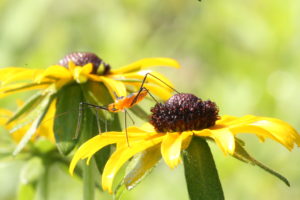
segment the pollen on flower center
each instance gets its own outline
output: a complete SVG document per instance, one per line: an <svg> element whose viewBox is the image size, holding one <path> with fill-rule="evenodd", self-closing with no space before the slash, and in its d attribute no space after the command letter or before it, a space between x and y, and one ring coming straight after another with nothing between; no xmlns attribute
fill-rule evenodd
<svg viewBox="0 0 300 200"><path fill-rule="evenodd" d="M181 132L191 130L199 130L204 129L210 127L214 125L216 120L219 118L218 114L219 110L216 104L210 100L204 101L192 94L179 93L181 94L176 94L163 104L161 103L156 104L151 110L152 114L151 117L150 122L155 128L157 132Z"/></svg>
<svg viewBox="0 0 300 200"><path fill-rule="evenodd" d="M92 74L98 74L105 75L109 73L110 69L110 65L105 63L102 59L99 58L96 54L87 52L76 52L68 54L66 56L59 61L59 64L67 68L68 68L69 62L71 61L77 66L83 66L89 63L92 63L93 65L93 69Z"/></svg>

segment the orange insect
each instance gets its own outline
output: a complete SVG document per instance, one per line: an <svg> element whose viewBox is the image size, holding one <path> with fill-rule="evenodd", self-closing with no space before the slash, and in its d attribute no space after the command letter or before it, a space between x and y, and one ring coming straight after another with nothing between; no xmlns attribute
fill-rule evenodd
<svg viewBox="0 0 300 200"><path fill-rule="evenodd" d="M78 121L75 138L76 136L76 139L79 133L82 117L83 105L85 105L91 108L95 108L96 110L96 115L98 128L99 132L101 131L97 112L97 109L102 109L114 113L122 111L125 112L125 122L126 140L129 147L129 142L127 132L127 114L131 119L134 124L134 121L126 109L130 108L142 101L147 95L148 93L158 104L158 102L150 92L147 88L144 87L144 85L148 76L151 76L155 78L163 83L168 87L173 90L177 93L179 93L178 91L163 81L159 78L150 73L147 73L144 78L142 82L141 86L138 92L132 93L125 97L124 96L116 98L115 102L111 103L106 106L101 106L83 102L80 103Z"/></svg>

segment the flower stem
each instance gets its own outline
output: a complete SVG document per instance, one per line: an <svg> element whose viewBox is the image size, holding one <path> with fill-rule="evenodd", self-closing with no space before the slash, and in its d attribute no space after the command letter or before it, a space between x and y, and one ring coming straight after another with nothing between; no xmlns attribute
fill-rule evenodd
<svg viewBox="0 0 300 200"><path fill-rule="evenodd" d="M188 148L184 151L183 155L185 175L186 179L189 196L191 200L224 200L224 196L216 167L209 147L207 143L204 139L198 137L194 137L191 142Z"/></svg>
<svg viewBox="0 0 300 200"><path fill-rule="evenodd" d="M40 180L40 184L39 182L40 186L39 195L37 196L39 196L41 200L48 200L48 185L49 171L47 170L50 170L46 168L43 174L41 179Z"/></svg>
<svg viewBox="0 0 300 200"><path fill-rule="evenodd" d="M93 159L92 158L88 166L84 161L83 166L83 199L86 200L94 200L95 192L95 181L94 177L95 177L94 173L95 171L94 170L95 164ZM84 120L83 129L81 133L81 137L82 143L83 143L88 140L96 134L97 134L97 126L95 117L89 109L86 109L84 115Z"/></svg>
<svg viewBox="0 0 300 200"><path fill-rule="evenodd" d="M86 200L94 200L95 190L95 184L94 175L93 164L88 165L84 163L83 170L83 199Z"/></svg>

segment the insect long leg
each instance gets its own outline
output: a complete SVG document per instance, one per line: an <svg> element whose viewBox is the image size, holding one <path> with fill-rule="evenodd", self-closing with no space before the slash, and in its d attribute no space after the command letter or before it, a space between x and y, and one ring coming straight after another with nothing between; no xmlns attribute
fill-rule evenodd
<svg viewBox="0 0 300 200"><path fill-rule="evenodd" d="M105 132L109 131L108 130L108 127L107 120L105 120Z"/></svg>
<svg viewBox="0 0 300 200"><path fill-rule="evenodd" d="M98 114L98 110L97 109L109 110L106 107L102 106L100 106L84 102L80 102L79 107L79 111L77 125L75 134L74 139L77 139L78 138L81 127L82 120L83 116L83 111L84 105L88 106L90 108L95 108L96 110L96 115L97 121L98 131L101 132L101 128L100 126Z"/></svg>
<svg viewBox="0 0 300 200"><path fill-rule="evenodd" d="M83 102L80 102L79 107L78 117L76 130L75 135L73 139L77 139L78 138L81 127L82 118L83 116L82 117L83 113Z"/></svg>
<svg viewBox="0 0 300 200"><path fill-rule="evenodd" d="M128 113L127 114L131 120L133 125L135 124L135 122L132 117L127 110L124 111Z"/></svg>
<svg viewBox="0 0 300 200"><path fill-rule="evenodd" d="M129 140L127 130L127 117L128 111L127 110L123 110L125 111L125 128L126 140L128 147L130 147L129 142Z"/></svg>
<svg viewBox="0 0 300 200"><path fill-rule="evenodd" d="M153 100L157 103L159 103L156 99L150 92L147 88L143 87L143 89L147 91L147 92Z"/></svg>
<svg viewBox="0 0 300 200"><path fill-rule="evenodd" d="M99 134L101 134L101 128L99 120L98 109L95 109L96 119L98 131Z"/></svg>
<svg viewBox="0 0 300 200"><path fill-rule="evenodd" d="M162 80L156 76L150 73L146 73L146 75L145 75L141 84L141 86L136 96L133 101L132 100L131 106L136 102L139 96L143 89L144 87L145 89L144 85L148 76L148 75L153 77L154 78L155 78L166 85L168 87L177 93L181 93L174 88L168 84L166 83ZM148 92L149 94L149 90L147 90Z"/></svg>

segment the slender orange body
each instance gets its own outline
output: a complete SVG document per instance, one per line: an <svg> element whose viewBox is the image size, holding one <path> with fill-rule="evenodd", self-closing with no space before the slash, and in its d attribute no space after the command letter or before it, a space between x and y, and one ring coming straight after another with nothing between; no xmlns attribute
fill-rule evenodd
<svg viewBox="0 0 300 200"><path fill-rule="evenodd" d="M143 100L148 93L148 91L146 90L142 90L133 105L132 103L136 97L138 93L133 93L125 97L121 97L117 99L114 103L109 104L107 107L109 112L115 112L124 111L124 109L133 107L134 105L139 103L139 102Z"/></svg>

